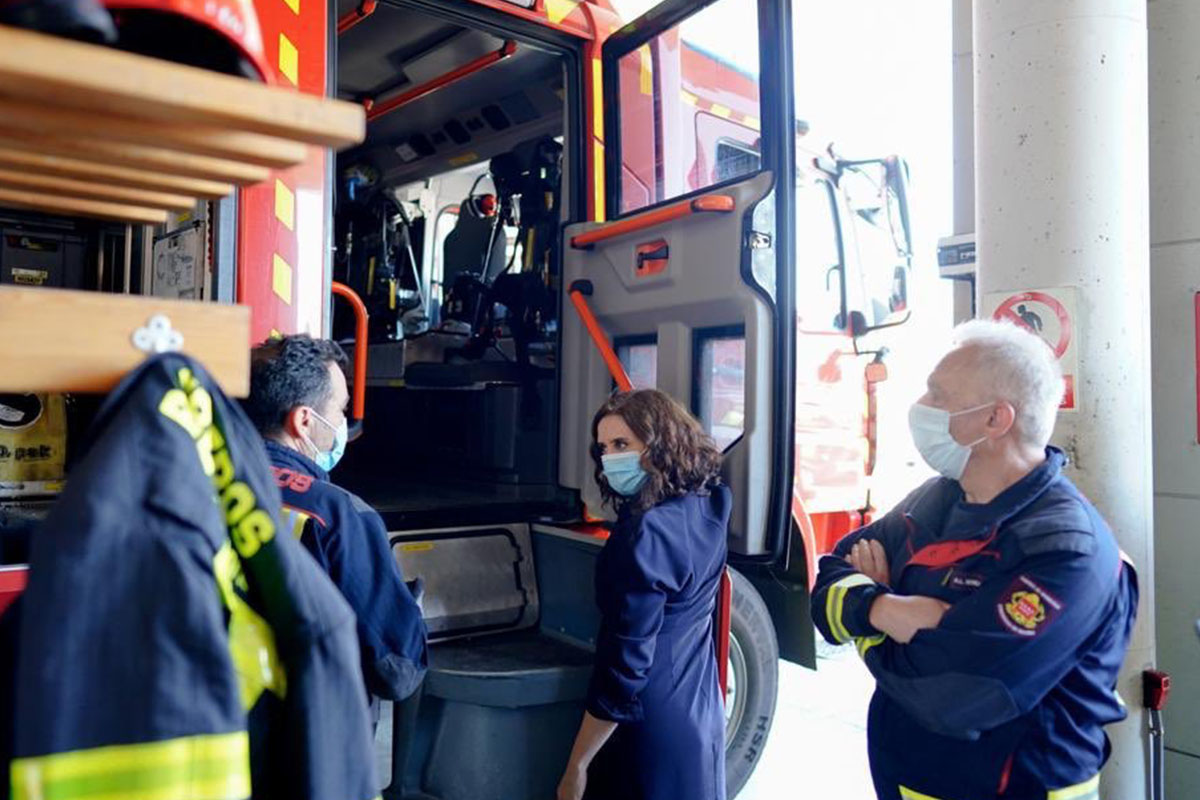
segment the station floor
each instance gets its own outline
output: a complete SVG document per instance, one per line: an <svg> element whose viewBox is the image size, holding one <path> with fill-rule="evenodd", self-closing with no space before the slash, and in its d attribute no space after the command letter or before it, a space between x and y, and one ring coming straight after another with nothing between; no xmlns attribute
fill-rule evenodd
<svg viewBox="0 0 1200 800"><path fill-rule="evenodd" d="M816 671L784 662L780 664L778 704L770 737L755 772L736 800L781 800L799 797L828 797L840 800L874 800L866 751L866 725L867 709L874 682L852 647L826 648L821 644Z"/></svg>
<svg viewBox="0 0 1200 800"><path fill-rule="evenodd" d="M754 774L735 800L783 800L826 797L841 800L876 800L871 786L866 748L866 711L874 683L852 646L833 648L822 642L818 643L818 667L816 671L780 661L778 704L770 737ZM376 741L377 759L386 772L390 767L390 726L382 725ZM384 703L382 719L391 719L390 704Z"/></svg>

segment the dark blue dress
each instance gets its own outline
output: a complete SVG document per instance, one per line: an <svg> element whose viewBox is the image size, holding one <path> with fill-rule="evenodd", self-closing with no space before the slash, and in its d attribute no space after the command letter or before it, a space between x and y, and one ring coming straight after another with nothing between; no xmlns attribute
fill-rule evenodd
<svg viewBox="0 0 1200 800"><path fill-rule="evenodd" d="M602 621L597 643L596 663L587 702L588 711L598 718L617 722L619 726L589 768L587 800L725 800L724 713L718 682L713 633L715 602L726 560L726 537L732 497L727 488L719 487L707 496L693 494L670 500L640 514L621 513L596 566L596 593Z"/></svg>

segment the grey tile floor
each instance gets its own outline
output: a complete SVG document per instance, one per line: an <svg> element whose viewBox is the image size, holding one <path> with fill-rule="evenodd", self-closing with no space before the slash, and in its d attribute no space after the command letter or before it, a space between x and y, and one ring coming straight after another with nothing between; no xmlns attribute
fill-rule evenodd
<svg viewBox="0 0 1200 800"><path fill-rule="evenodd" d="M830 648L822 644L816 671L781 661L777 710L769 740L753 776L735 800L874 800L866 752L866 712L874 682L852 647ZM385 775L390 770L390 724L382 723L376 743L377 758ZM390 704L384 703L382 720L391 719Z"/></svg>
<svg viewBox="0 0 1200 800"><path fill-rule="evenodd" d="M736 800L807 800L811 798L830 798L834 800L874 800L866 751L866 715L874 682L852 647L822 650L816 671L781 662L777 711L767 745L755 772Z"/></svg>

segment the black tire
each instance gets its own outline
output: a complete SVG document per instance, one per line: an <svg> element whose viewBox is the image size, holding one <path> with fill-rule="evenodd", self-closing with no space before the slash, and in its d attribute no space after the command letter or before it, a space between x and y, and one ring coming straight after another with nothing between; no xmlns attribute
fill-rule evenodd
<svg viewBox="0 0 1200 800"><path fill-rule="evenodd" d="M750 582L736 571L731 570L733 589L729 676L729 688L727 692L726 767L727 799L733 800L748 780L760 758L771 728L777 701L779 652L774 626L764 601Z"/></svg>

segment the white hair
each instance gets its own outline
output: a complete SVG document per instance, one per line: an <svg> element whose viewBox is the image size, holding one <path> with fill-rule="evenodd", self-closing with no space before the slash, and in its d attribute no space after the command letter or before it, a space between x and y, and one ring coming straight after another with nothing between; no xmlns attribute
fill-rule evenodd
<svg viewBox="0 0 1200 800"><path fill-rule="evenodd" d="M1062 369L1050 346L1038 336L1012 323L986 320L972 320L957 326L951 335L955 349L971 349L981 388L993 391L997 399L1010 403L1015 409L1014 432L1021 441L1032 446L1043 447L1049 442L1056 422L1057 412L1065 391Z"/></svg>

